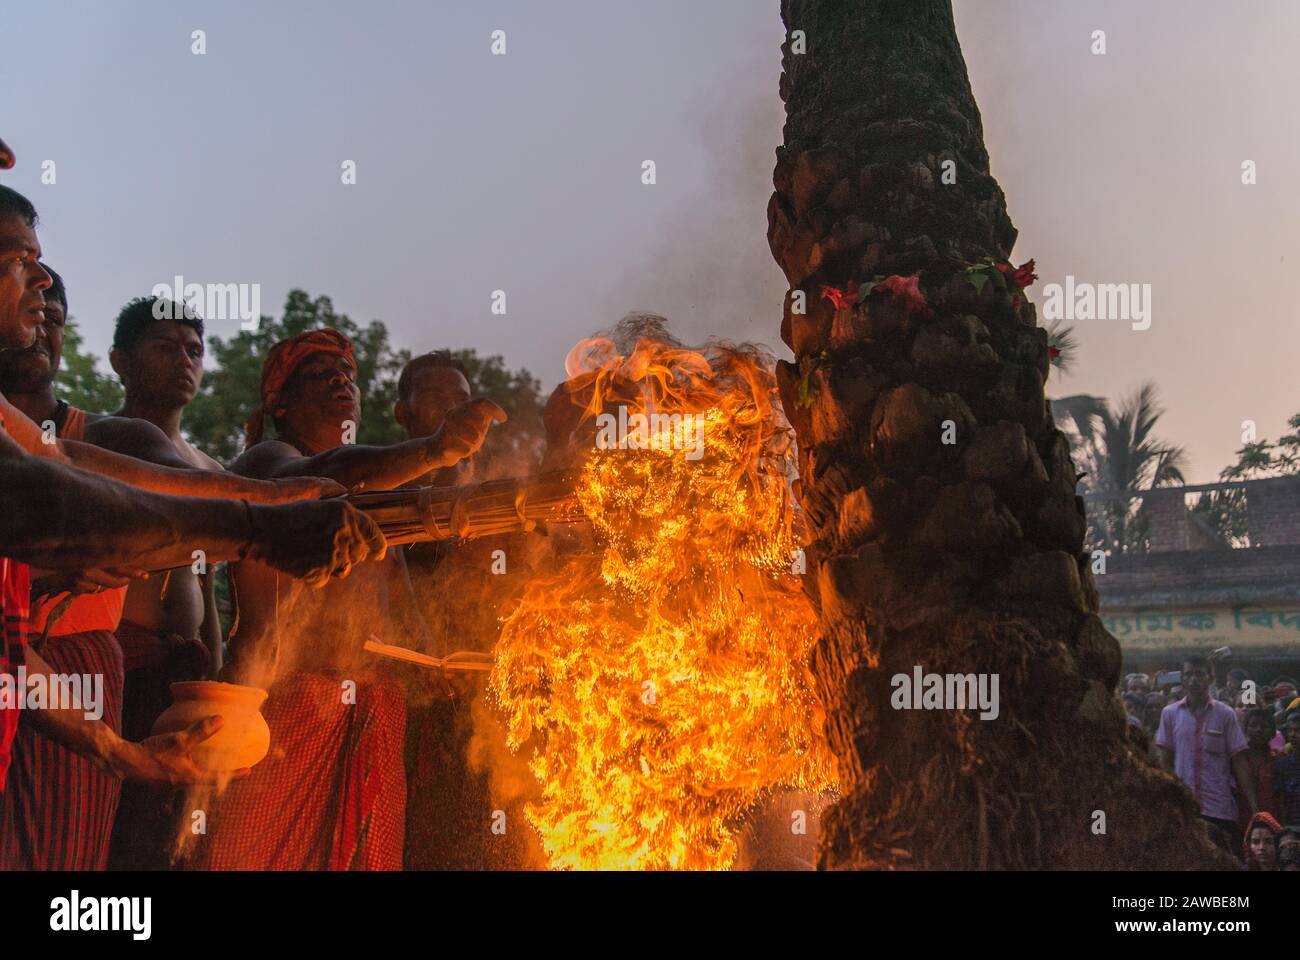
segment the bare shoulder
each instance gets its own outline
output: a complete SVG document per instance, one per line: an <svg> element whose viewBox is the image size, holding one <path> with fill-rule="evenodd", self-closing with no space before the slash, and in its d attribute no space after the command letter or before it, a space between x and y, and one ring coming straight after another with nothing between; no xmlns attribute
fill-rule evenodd
<svg viewBox="0 0 1300 960"><path fill-rule="evenodd" d="M273 477L281 466L293 460L301 459L301 454L294 446L279 440L264 440L249 448L234 461L230 468L231 472L247 477L267 479Z"/></svg>
<svg viewBox="0 0 1300 960"><path fill-rule="evenodd" d="M146 454L159 450L159 446L170 447L170 443L162 430L154 424L146 420L113 415L98 415L92 420L88 414L85 432L85 442L116 452L144 459L153 459Z"/></svg>

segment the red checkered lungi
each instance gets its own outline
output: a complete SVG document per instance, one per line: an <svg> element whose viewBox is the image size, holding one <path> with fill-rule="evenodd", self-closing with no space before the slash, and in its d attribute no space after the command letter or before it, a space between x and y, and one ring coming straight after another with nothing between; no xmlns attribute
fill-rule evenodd
<svg viewBox="0 0 1300 960"><path fill-rule="evenodd" d="M214 870L398 870L402 868L406 790L404 766L405 696L400 684L386 679L356 679L355 703L345 703L343 682L356 676L347 671L292 672L275 683L263 711L271 732L271 752L245 779L232 783L208 813L206 835L200 836L186 868Z"/></svg>
<svg viewBox="0 0 1300 960"><path fill-rule="evenodd" d="M109 840L123 781L37 730L32 723L21 724L14 741L7 789L0 796L0 870L105 870L109 847ZM103 675L103 721L116 732L120 732L123 676L122 652L112 632L100 630L47 638L38 651L55 673Z"/></svg>

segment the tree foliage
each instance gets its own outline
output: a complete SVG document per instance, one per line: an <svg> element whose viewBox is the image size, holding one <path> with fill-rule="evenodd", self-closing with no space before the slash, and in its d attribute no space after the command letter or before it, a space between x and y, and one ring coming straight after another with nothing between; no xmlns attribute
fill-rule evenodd
<svg viewBox="0 0 1300 960"><path fill-rule="evenodd" d="M74 406L94 412L111 412L120 409L124 395L122 387L116 377L99 369L97 356L82 351L83 339L73 318L69 317L65 325L61 366L56 378L56 389L60 397Z"/></svg>
<svg viewBox="0 0 1300 960"><path fill-rule="evenodd" d="M1237 462L1223 469L1219 475L1221 481L1241 481L1280 476L1300 476L1300 412L1288 419L1288 426L1292 432L1281 436L1276 443L1266 440L1245 443L1237 453ZM1214 529L1225 542L1238 546L1246 546L1250 544L1246 489L1239 488L1210 492L1201 497L1193 509L1194 513Z"/></svg>

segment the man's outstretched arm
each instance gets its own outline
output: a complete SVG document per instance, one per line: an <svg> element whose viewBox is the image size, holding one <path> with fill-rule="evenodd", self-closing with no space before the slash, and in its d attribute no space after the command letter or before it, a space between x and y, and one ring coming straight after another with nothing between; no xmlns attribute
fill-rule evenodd
<svg viewBox="0 0 1300 960"><path fill-rule="evenodd" d="M305 501L281 506L250 505L243 501L157 495L47 459L28 456L12 439L0 432L0 554L50 569L83 570L92 568L161 569L191 564L194 550L203 549L208 564L248 556L315 584L347 573L353 564L385 551L383 537L370 519L340 500Z"/></svg>
<svg viewBox="0 0 1300 960"><path fill-rule="evenodd" d="M147 421L120 417L111 417L89 425L86 432L87 442L60 440L60 448L71 464L94 473L102 474L144 490L180 496L244 499L254 503L278 503L342 494L343 490L337 483L306 475L284 480L258 480L194 467L179 456L160 429Z"/></svg>
<svg viewBox="0 0 1300 960"><path fill-rule="evenodd" d="M340 483L352 492L392 489L435 469L452 465L480 449L491 423L507 421L505 411L490 400L478 399L459 406L449 412L442 428L431 437L410 440L390 446L343 445L317 455L304 457L293 447L281 441L265 441L246 452L233 464L233 470L246 476L269 479L305 476L327 477Z"/></svg>

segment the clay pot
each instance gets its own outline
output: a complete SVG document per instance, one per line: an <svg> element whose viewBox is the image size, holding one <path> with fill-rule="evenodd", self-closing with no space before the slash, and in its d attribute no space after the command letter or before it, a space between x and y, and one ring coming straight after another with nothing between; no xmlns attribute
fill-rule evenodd
<svg viewBox="0 0 1300 960"><path fill-rule="evenodd" d="M181 731L205 717L219 715L223 718L223 726L215 735L195 747L191 755L197 766L211 772L232 771L254 765L266 756L270 743L270 730L259 709L267 698L267 691L255 687L210 681L173 682L170 687L174 702L155 722L151 733L156 735Z"/></svg>

